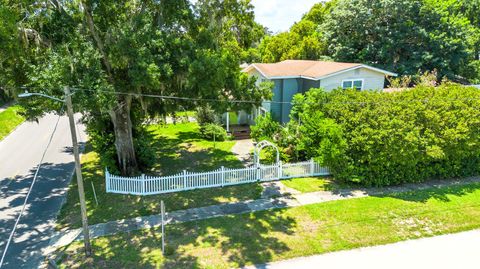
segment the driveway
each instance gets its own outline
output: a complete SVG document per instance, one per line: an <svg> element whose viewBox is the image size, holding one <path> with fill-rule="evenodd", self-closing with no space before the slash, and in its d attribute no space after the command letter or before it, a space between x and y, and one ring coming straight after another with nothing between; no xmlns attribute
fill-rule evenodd
<svg viewBox="0 0 480 269"><path fill-rule="evenodd" d="M67 117L62 117L52 141L41 166L36 183L30 195L26 210L20 222L13 240L9 248L2 268L38 268L43 259L42 251L49 242L49 238L54 230L54 222L63 202L74 168L70 131ZM49 114L39 120L39 123L33 122L25 122L3 140L0 143L0 255L4 251L6 242L17 218L33 178L36 169L59 116ZM79 142L84 144L86 137L83 125L79 125Z"/></svg>
<svg viewBox="0 0 480 269"><path fill-rule="evenodd" d="M386 269L426 268L445 269L458 268L467 269L480 268L478 257L478 247L480 244L480 230L473 230L473 231L405 241L392 244L335 252L313 256L294 259L249 267L248 268L280 269L293 268L297 269L316 268L341 269L345 268L368 269Z"/></svg>

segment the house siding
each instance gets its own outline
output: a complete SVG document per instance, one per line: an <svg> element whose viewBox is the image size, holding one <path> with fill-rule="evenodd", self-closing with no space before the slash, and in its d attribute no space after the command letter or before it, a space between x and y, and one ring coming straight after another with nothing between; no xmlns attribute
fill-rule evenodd
<svg viewBox="0 0 480 269"><path fill-rule="evenodd" d="M349 71L320 80L320 87L324 88L326 91L330 91L334 89L338 88L342 86L342 81L349 79L364 79L363 90L382 90L384 87L385 74L377 72L364 68L360 68L358 69Z"/></svg>
<svg viewBox="0 0 480 269"><path fill-rule="evenodd" d="M292 108L291 102L295 93L304 93L313 88L322 88L328 91L341 87L343 80L352 79L363 79L364 83L363 90L381 90L384 88L385 74L364 68L359 68L354 70L349 71L320 80L314 80L302 78L282 79L277 79L269 80L274 83L272 102L263 102L262 106L266 111L270 112L273 119L281 123L285 123L290 120L289 116ZM255 70L253 70L248 73L257 78L257 87L262 80L268 80ZM241 122L252 122L254 117L244 119L240 117Z"/></svg>
<svg viewBox="0 0 480 269"><path fill-rule="evenodd" d="M289 121L290 117L289 117L292 106L291 102L293 98L293 94L294 95L299 92L298 91L299 87L297 79L286 79L283 81L282 102L290 102L282 104L282 110L281 123L285 123Z"/></svg>
<svg viewBox="0 0 480 269"><path fill-rule="evenodd" d="M282 96L283 80L273 80L274 84L273 92L273 96L272 100L274 103L270 103L270 109L266 111L270 111L272 118L277 121L281 121L282 109L282 107L280 103L275 103L276 102L282 102Z"/></svg>
<svg viewBox="0 0 480 269"><path fill-rule="evenodd" d="M319 88L320 86L320 81L318 81L307 79L301 79L303 80L303 84L301 88L300 87L301 91L299 92L304 93L313 88Z"/></svg>

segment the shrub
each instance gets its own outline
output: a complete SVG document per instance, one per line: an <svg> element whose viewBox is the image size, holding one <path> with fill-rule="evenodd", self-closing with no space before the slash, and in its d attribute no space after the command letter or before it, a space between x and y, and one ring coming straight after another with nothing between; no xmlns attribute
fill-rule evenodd
<svg viewBox="0 0 480 269"><path fill-rule="evenodd" d="M115 146L115 140L113 126L106 118L97 117L96 121L89 121L85 122L87 126L87 130L89 137L89 141L94 151L98 153L99 155L101 165L106 168L112 173L117 174L121 173L118 167L118 159ZM155 139L143 126L139 126L133 129L134 135L133 140L138 164L140 171L147 171L155 164L156 158L156 153L154 149L151 145Z"/></svg>
<svg viewBox="0 0 480 269"><path fill-rule="evenodd" d="M211 123L201 126L200 130L203 138L204 138L211 141L215 140L216 141L225 141L227 138L227 133L223 127L219 125Z"/></svg>
<svg viewBox="0 0 480 269"><path fill-rule="evenodd" d="M140 171L147 171L151 168L156 164L156 153L155 148L151 146L154 143L155 139L152 134L147 131L144 126L140 126L134 129L134 144L136 155L137 160Z"/></svg>
<svg viewBox="0 0 480 269"><path fill-rule="evenodd" d="M295 111L305 120L309 118L313 120L311 131L303 132L303 150L310 154L317 154L318 158L329 159L331 171L336 178L361 182L366 185L389 185L410 182L420 182L430 178L444 178L477 175L480 171L480 90L450 83L446 83L436 87L420 85L410 90L393 93L386 93L370 91L336 90L326 93L319 89L311 90L296 105ZM338 150L333 156L328 156L328 150L321 150L321 145L340 126L341 139L329 139L332 146L329 150ZM328 130L329 135L324 136L326 130L322 130L320 125L333 124ZM325 97L326 102L318 102L319 95ZM312 144L306 143L313 139L318 142ZM324 122L315 127L315 122ZM302 128L309 126L306 121ZM334 121L329 124L326 120ZM319 111L324 115L318 115Z"/></svg>
<svg viewBox="0 0 480 269"><path fill-rule="evenodd" d="M274 135L279 133L281 129L281 125L278 122L274 121L269 113L265 114L267 115L257 117L255 120L255 125L251 126L251 134L250 134L253 139L258 142L266 139L269 140L273 140Z"/></svg>
<svg viewBox="0 0 480 269"><path fill-rule="evenodd" d="M446 82L437 87L421 84L412 89L393 93L386 93L374 91L336 90L328 93L320 89L312 89L305 94L295 96L290 121L284 128L267 117L259 119L252 131L257 139L268 139L275 142L281 148L283 160L304 160L312 158L329 167L333 175L338 179L357 182L366 185L384 186L410 182L419 182L433 178L449 178L476 175L480 174L480 90Z"/></svg>
<svg viewBox="0 0 480 269"><path fill-rule="evenodd" d="M203 107L198 107L196 113L196 117L197 123L201 126L208 124L216 123L217 121L217 115L215 111L208 105L207 105Z"/></svg>

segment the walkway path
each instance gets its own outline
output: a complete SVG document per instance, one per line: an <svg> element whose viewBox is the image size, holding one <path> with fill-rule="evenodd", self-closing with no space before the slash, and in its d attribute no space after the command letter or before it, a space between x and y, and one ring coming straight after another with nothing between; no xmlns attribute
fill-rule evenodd
<svg viewBox="0 0 480 269"><path fill-rule="evenodd" d="M247 267L253 269L288 269L292 268L301 269L314 268L343 269L357 268L358 269L383 269L428 268L443 269L460 268L467 269L479 268L478 261L478 247L480 244L480 229L471 231L454 234L443 235L434 237L411 240L390 244L329 253L325 254L299 258L259 265Z"/></svg>
<svg viewBox="0 0 480 269"><path fill-rule="evenodd" d="M272 209L276 209L301 206L320 203L330 201L365 197L373 195L381 195L433 188L445 187L456 185L463 185L471 183L480 182L480 178L475 177L456 181L451 180L447 181L435 181L419 184L408 184L396 187L391 187L379 189L374 188L364 189L346 189L335 191L322 191L309 193L295 194L288 196L266 199L253 200L202 207L176 211L167 213L166 220L168 224L180 223L217 217L234 214L238 214ZM102 236L148 228L157 227L161 225L161 215L147 216L92 225L90 227L90 231L93 238ZM82 239L81 229L76 229L56 233L50 240L50 248L47 252L52 252L59 247L65 246L76 240Z"/></svg>
<svg viewBox="0 0 480 269"><path fill-rule="evenodd" d="M251 139L245 139L241 140L237 140L235 145L233 146L231 150L234 155L245 165L243 166L248 166L252 164L252 156L251 154L255 146L254 147L253 140Z"/></svg>

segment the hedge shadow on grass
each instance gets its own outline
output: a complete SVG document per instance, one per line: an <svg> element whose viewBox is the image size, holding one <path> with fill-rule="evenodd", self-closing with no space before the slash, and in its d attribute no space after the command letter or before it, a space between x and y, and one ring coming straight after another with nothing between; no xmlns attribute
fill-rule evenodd
<svg viewBox="0 0 480 269"><path fill-rule="evenodd" d="M433 187L429 188L420 190L412 190L403 192L389 193L381 195L377 195L373 194L370 196L385 197L389 197L406 201L425 203L430 200L433 199L444 202L451 202L450 196L463 196L474 192L480 190L480 183L470 183L472 184L460 185L455 185L445 186L445 184L441 184L444 186Z"/></svg>
<svg viewBox="0 0 480 269"><path fill-rule="evenodd" d="M474 192L480 189L480 181L476 181L475 178L465 178L467 179L455 180L433 180L422 183L410 183L387 187L369 188L338 188L340 189L332 188L330 191L334 194L344 197L350 197L354 195L354 193L359 191L363 192L369 196L382 198L387 197L408 201L426 203L428 200L433 199L445 202L452 200L448 197L452 195L457 196L463 196Z"/></svg>

